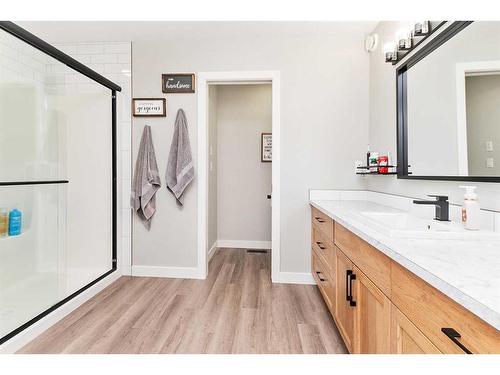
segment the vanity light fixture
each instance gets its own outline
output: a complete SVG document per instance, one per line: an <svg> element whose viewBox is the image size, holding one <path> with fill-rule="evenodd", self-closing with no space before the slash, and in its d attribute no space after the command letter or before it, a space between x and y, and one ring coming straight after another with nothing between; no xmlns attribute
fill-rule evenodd
<svg viewBox="0 0 500 375"><path fill-rule="evenodd" d="M446 21L413 21L408 24L408 26L401 29L396 33L394 42L388 42L384 44L384 48L385 62L395 65L426 39L433 33L446 23Z"/></svg>
<svg viewBox="0 0 500 375"><path fill-rule="evenodd" d="M385 61L391 63L397 61L398 57L397 46L395 42L386 42L383 47L383 49L385 57Z"/></svg>
<svg viewBox="0 0 500 375"><path fill-rule="evenodd" d="M396 35L397 45L398 50L407 50L411 49L412 45L412 32L411 28L406 28L399 30Z"/></svg>
<svg viewBox="0 0 500 375"><path fill-rule="evenodd" d="M429 34L431 30L430 29L430 22L428 21L414 21L413 24L413 32L414 36L421 36Z"/></svg>

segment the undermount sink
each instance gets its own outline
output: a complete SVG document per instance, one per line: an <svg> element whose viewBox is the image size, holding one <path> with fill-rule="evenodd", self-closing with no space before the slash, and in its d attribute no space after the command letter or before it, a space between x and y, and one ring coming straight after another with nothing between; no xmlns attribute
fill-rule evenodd
<svg viewBox="0 0 500 375"><path fill-rule="evenodd" d="M379 231L393 238L413 238L432 239L483 240L500 240L500 233L482 230L478 231L471 231L464 229L461 223L451 222L442 222L431 219L423 219L404 212L361 212L362 216L367 219L366 222L372 225Z"/></svg>

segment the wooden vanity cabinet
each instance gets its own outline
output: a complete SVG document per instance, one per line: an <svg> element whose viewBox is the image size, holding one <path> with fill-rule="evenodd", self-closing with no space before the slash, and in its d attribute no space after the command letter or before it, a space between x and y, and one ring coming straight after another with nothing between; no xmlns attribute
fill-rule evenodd
<svg viewBox="0 0 500 375"><path fill-rule="evenodd" d="M443 353L457 354L472 353L500 353L500 332L424 281L393 261L391 268L391 275L393 292L392 301L439 350Z"/></svg>
<svg viewBox="0 0 500 375"><path fill-rule="evenodd" d="M311 219L311 258L312 274L317 284L331 314L335 319L336 299L336 258L333 240L333 233L334 229L333 220L317 210L313 209Z"/></svg>
<svg viewBox="0 0 500 375"><path fill-rule="evenodd" d="M399 353L403 354L424 353L500 353L500 332L405 268L400 265L347 229L313 207L312 214L312 254L313 274L323 296L349 352L354 353Z"/></svg>
<svg viewBox="0 0 500 375"><path fill-rule="evenodd" d="M340 333L349 352L354 352L354 313L355 311L350 300L350 291L349 282L354 270L352 262L336 247L336 314L335 319Z"/></svg>
<svg viewBox="0 0 500 375"><path fill-rule="evenodd" d="M333 317L335 313L335 279L331 275L326 265L316 251L313 248L312 255L312 273L315 280L319 289L328 308Z"/></svg>
<svg viewBox="0 0 500 375"><path fill-rule="evenodd" d="M395 306L391 306L391 354L442 354L431 341Z"/></svg>
<svg viewBox="0 0 500 375"><path fill-rule="evenodd" d="M360 270L355 265L353 275L355 278L352 282L352 300L355 304L354 311L354 353L373 354L381 353L386 354L390 353L390 335L391 313L391 302L387 296Z"/></svg>
<svg viewBox="0 0 500 375"><path fill-rule="evenodd" d="M379 353L390 353L390 316L391 302L368 278L364 273L351 262L344 253L337 248L337 307L336 322L348 350L352 353L374 354Z"/></svg>

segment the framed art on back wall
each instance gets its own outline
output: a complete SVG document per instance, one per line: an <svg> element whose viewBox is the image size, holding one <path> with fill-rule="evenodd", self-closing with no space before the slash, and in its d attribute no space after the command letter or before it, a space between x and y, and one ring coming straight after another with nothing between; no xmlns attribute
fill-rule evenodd
<svg viewBox="0 0 500 375"><path fill-rule="evenodd" d="M166 98L133 98L132 101L132 115L135 117L166 117Z"/></svg>
<svg viewBox="0 0 500 375"><path fill-rule="evenodd" d="M195 93L195 74L191 73L185 73L173 74L162 74L162 93Z"/></svg>
<svg viewBox="0 0 500 375"><path fill-rule="evenodd" d="M261 162L272 162L272 133L262 133L261 136Z"/></svg>

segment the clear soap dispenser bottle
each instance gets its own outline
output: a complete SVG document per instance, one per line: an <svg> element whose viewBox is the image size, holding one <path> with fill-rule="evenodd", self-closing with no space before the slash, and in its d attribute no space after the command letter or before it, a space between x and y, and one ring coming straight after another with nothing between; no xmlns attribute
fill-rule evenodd
<svg viewBox="0 0 500 375"><path fill-rule="evenodd" d="M464 200L462 208L462 222L465 228L469 230L479 230L480 226L480 208L477 195L474 190L477 186L460 186L460 188L466 189L466 193L464 195Z"/></svg>

